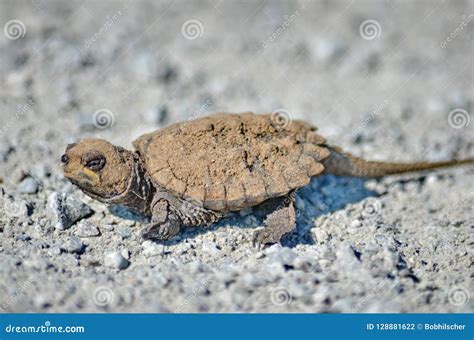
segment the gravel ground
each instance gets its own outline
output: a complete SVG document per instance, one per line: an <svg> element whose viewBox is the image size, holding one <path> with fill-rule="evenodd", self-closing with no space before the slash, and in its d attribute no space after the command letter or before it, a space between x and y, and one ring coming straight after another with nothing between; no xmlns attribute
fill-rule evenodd
<svg viewBox="0 0 474 340"><path fill-rule="evenodd" d="M474 156L473 102L472 43L474 36L473 1L465 1L261 1L140 1L136 2L92 1L0 0L0 171L0 307L7 312L471 312L474 209L473 169L468 167L386 178L378 181L326 176L317 178L297 193L298 231L282 243L259 251L250 245L253 229L263 226L259 208L243 211L207 229L188 229L176 239L160 244L138 239L143 217L89 199L63 177L59 161L66 144L87 136L100 137L130 149L133 138L176 121L216 112L267 112L283 109L293 118L313 122L330 141L357 155L376 160L435 160Z"/></svg>

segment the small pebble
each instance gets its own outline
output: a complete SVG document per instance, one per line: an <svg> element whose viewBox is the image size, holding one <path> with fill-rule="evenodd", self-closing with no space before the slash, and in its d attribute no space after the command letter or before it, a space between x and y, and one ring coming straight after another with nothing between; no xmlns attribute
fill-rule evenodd
<svg viewBox="0 0 474 340"><path fill-rule="evenodd" d="M289 248L281 248L280 250L269 253L268 256L267 261L271 262L272 263L278 263L282 266L293 266L295 259L299 256L294 251Z"/></svg>
<svg viewBox="0 0 474 340"><path fill-rule="evenodd" d="M99 230L93 223L86 221L78 224L76 230L75 235L79 236L80 237L90 237L99 236L100 234Z"/></svg>
<svg viewBox="0 0 474 340"><path fill-rule="evenodd" d="M359 228L362 224L360 220L356 219L351 222L351 227L354 228Z"/></svg>
<svg viewBox="0 0 474 340"><path fill-rule="evenodd" d="M105 224L100 227L100 228L105 230L108 231L112 231L114 230L114 226L110 224Z"/></svg>
<svg viewBox="0 0 474 340"><path fill-rule="evenodd" d="M92 209L87 205L74 197L64 193L54 192L48 198L48 205L47 203L48 214L52 221L54 227L58 229L66 229L70 227L79 220L92 214Z"/></svg>
<svg viewBox="0 0 474 340"><path fill-rule="evenodd" d="M124 226L122 226L117 228L117 231L121 237L123 239L131 237L132 233L132 232L131 228Z"/></svg>
<svg viewBox="0 0 474 340"><path fill-rule="evenodd" d="M21 234L20 235L16 235L16 239L22 241L27 241L31 240L31 237L29 235Z"/></svg>
<svg viewBox="0 0 474 340"><path fill-rule="evenodd" d="M312 234L316 241L321 244L326 242L329 238L329 236L325 229L319 228L315 228L312 230Z"/></svg>
<svg viewBox="0 0 474 340"><path fill-rule="evenodd" d="M33 209L31 203L23 199L14 197L5 193L1 187L0 190L0 205L2 208L2 213L11 218L13 217L22 218L26 218L33 213Z"/></svg>
<svg viewBox="0 0 474 340"><path fill-rule="evenodd" d="M128 260L130 259L130 252L129 250L125 248L126 249L124 249L120 252L123 257Z"/></svg>
<svg viewBox="0 0 474 340"><path fill-rule="evenodd" d="M43 164L36 164L31 170L30 172L33 177L36 178L40 179L42 178L49 177L51 174L51 170L47 165Z"/></svg>
<svg viewBox="0 0 474 340"><path fill-rule="evenodd" d="M214 242L204 242L202 245L202 250L207 253L211 255L216 255L220 253L221 252L220 249L219 250Z"/></svg>
<svg viewBox="0 0 474 340"><path fill-rule="evenodd" d="M37 181L34 178L30 177L26 177L18 186L17 188L19 192L29 194L34 194L38 192L39 185Z"/></svg>
<svg viewBox="0 0 474 340"><path fill-rule="evenodd" d="M8 158L8 155L14 150L11 146L7 145L6 146L3 142L1 143L0 144L0 162L6 162Z"/></svg>
<svg viewBox="0 0 474 340"><path fill-rule="evenodd" d="M107 267L119 269L123 269L127 268L129 264L128 260L124 258L120 252L114 252L107 254L104 259L104 263Z"/></svg>
<svg viewBox="0 0 474 340"><path fill-rule="evenodd" d="M143 252L143 254L147 257L162 255L164 251L164 246L160 244L157 244L149 240L142 242Z"/></svg>
<svg viewBox="0 0 474 340"><path fill-rule="evenodd" d="M80 238L79 238L75 236L71 236L64 244L62 247L66 252L71 253L81 253L83 249L84 245Z"/></svg>

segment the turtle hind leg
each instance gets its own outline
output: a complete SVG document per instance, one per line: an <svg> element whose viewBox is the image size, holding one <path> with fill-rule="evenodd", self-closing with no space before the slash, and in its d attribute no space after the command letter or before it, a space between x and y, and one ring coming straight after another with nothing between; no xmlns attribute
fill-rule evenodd
<svg viewBox="0 0 474 340"><path fill-rule="evenodd" d="M283 237L293 232L296 228L296 215L294 205L294 194L292 193L287 195L280 205L264 219L265 228L255 231L253 238L253 244L260 247L269 244L280 242Z"/></svg>
<svg viewBox="0 0 474 340"><path fill-rule="evenodd" d="M163 223L150 223L145 226L141 231L141 237L146 240L168 240L172 238L180 232L181 228L180 223L173 220L169 220Z"/></svg>

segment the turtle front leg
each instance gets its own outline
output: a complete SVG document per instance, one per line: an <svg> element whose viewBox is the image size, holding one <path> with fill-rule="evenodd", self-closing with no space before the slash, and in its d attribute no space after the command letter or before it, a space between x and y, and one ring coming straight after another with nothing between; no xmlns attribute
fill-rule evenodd
<svg viewBox="0 0 474 340"><path fill-rule="evenodd" d="M254 233L253 240L254 247L255 246L261 247L267 244L278 243L284 236L289 234L296 229L296 217L294 205L294 198L293 194L289 194L284 199L276 208L272 213L268 214L264 221L265 228L258 230Z"/></svg>
<svg viewBox="0 0 474 340"><path fill-rule="evenodd" d="M163 240L167 240L179 233L182 227L207 226L217 221L226 214L203 208L195 203L178 198L174 196L165 190L158 190L155 194L151 204L152 220L141 232L142 237L146 239Z"/></svg>
<svg viewBox="0 0 474 340"><path fill-rule="evenodd" d="M159 197L159 198L153 200L152 215L151 222L142 229L141 234L142 238L153 240L169 240L180 232L182 224L181 220L176 212L172 208L169 201L164 198Z"/></svg>

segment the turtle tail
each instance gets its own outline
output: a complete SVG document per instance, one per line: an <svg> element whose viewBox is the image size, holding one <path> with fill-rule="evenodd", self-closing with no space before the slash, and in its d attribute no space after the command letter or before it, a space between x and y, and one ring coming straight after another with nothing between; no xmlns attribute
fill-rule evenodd
<svg viewBox="0 0 474 340"><path fill-rule="evenodd" d="M343 152L339 147L328 147L332 153L329 157L322 161L325 168L325 173L341 176L370 177L380 177L388 175L398 174L449 167L458 166L468 164L474 164L474 159L453 160L436 162L397 163L374 161L368 161L345 152Z"/></svg>

